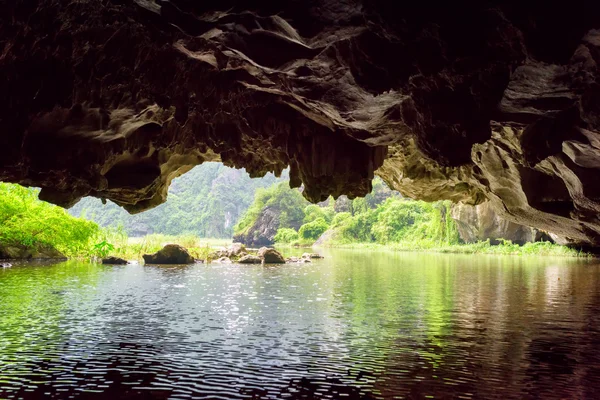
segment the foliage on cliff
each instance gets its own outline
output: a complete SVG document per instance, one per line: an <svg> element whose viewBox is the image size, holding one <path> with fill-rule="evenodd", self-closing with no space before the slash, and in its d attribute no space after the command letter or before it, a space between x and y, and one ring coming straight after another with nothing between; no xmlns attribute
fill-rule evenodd
<svg viewBox="0 0 600 400"><path fill-rule="evenodd" d="M68 256L90 255L100 232L98 225L93 222L71 216L63 209L45 202L38 199L39 190L24 187L14 184L0 183L0 242L18 244L31 247L41 244L53 246L62 253Z"/></svg>
<svg viewBox="0 0 600 400"><path fill-rule="evenodd" d="M230 238L233 233L233 227L252 202L257 189L269 187L281 179L269 174L262 178L252 179L245 171L229 168L220 163L209 162L197 167L173 181L169 189L168 202L148 211L139 214L131 215L111 201L104 205L100 200L93 198L83 199L69 211L72 215L84 217L93 220L103 227L115 227L121 225L130 236L140 237L150 233L177 235L189 233L199 237ZM287 171L284 172L282 179L287 179Z"/></svg>

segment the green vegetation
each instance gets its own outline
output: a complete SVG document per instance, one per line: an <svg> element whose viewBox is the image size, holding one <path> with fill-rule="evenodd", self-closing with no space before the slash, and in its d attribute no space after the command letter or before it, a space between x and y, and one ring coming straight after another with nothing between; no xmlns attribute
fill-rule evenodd
<svg viewBox="0 0 600 400"><path fill-rule="evenodd" d="M274 238L275 241L280 244L289 244L298 240L299 236L297 231L291 228L280 228Z"/></svg>
<svg viewBox="0 0 600 400"><path fill-rule="evenodd" d="M152 254L163 248L167 244L171 243L178 244L187 249L190 254L196 259L205 260L214 247L226 246L232 242L228 239L202 239L190 234L178 235L177 236L171 235L155 234L147 235L141 238L129 238L123 229L108 229L104 231L104 240L112 245L111 255L123 258L129 260L140 260L144 254Z"/></svg>
<svg viewBox="0 0 600 400"><path fill-rule="evenodd" d="M258 189L253 202L235 226L234 231L235 235L246 234L249 229L255 224L258 218L264 210L269 209L279 216L279 221L278 223L280 228L292 228L300 226L305 216L304 209L308 203L302 196L298 190L289 188L288 181L277 183L266 189Z"/></svg>
<svg viewBox="0 0 600 400"><path fill-rule="evenodd" d="M229 244L229 239L200 239L194 235L181 235L177 236L156 234L148 235L142 238L129 238L123 227L109 228L101 228L94 222L71 216L63 209L38 199L39 189L27 188L14 184L0 183L0 243L34 247L39 244L52 246L67 256L86 258L97 257L101 258L110 255L131 259L141 259L143 254L153 253L159 250L167 243L175 243L187 248L195 258L204 259L212 246Z"/></svg>
<svg viewBox="0 0 600 400"><path fill-rule="evenodd" d="M538 256L593 257L593 255L579 250L547 242L543 242L527 243L521 246L508 240L496 245L492 245L489 240L475 243L443 244L437 244L428 240L383 244L375 243L329 243L327 247L350 249L379 250L438 253L449 254L476 254L499 255Z"/></svg>
<svg viewBox="0 0 600 400"><path fill-rule="evenodd" d="M253 203L236 227L236 231L247 231L268 207L277 208L284 218L279 219L277 233L274 238L277 245L311 246L320 238L318 245L330 247L389 249L404 251L420 251L448 253L533 255L584 256L585 254L569 248L546 242L531 243L521 246L506 240L498 245L493 245L488 241L470 244L461 243L458 231L454 221L450 216L451 201L441 201L430 203L402 198L398 193L389 190L381 180L375 179L373 192L363 198L351 200L343 196L336 200L331 199L318 205L310 204L301 198L297 190L289 189L284 182L258 192ZM290 215L294 215L294 225L290 224L288 220ZM281 201L292 197L296 201Z"/></svg>
<svg viewBox="0 0 600 400"><path fill-rule="evenodd" d="M67 256L92 256L101 230L96 223L80 218L71 217L64 209L39 200L38 195L39 190L27 188L12 184L0 183L0 243L19 245L33 247L39 244L52 246Z"/></svg>
<svg viewBox="0 0 600 400"><path fill-rule="evenodd" d="M38 190L11 184L0 184L0 243L20 245L30 247L45 245L53 246L68 257L104 257L112 255L128 259L141 259L141 255L155 252L168 243L175 243L187 248L195 258L204 259L213 246L227 244L231 239L212 240L198 239L208 233L221 237L230 238L232 233L247 234L262 217L270 226L271 237L278 245L309 246L318 241L318 245L336 247L384 248L399 250L479 254L521 254L579 256L584 254L568 248L548 243L531 243L521 246L505 241L499 245L491 245L489 241L471 244L462 244L454 221L450 216L450 201L430 203L406 199L391 190L378 178L373 183L373 191L364 198L350 199L344 196L317 204L306 202L299 189L290 189L287 180L280 181L271 176L258 181L257 185L246 185L250 180L247 174L209 162L194 176L185 175L175 182L170 193L169 201L164 207L123 219L119 215L126 212L118 208L118 214L113 213L115 205L102 209L82 206L72 214L94 217L94 221L102 221L102 227L95 222L72 216L63 209L38 200ZM140 238L130 238L131 232L140 221L142 216L162 230L174 233L144 235ZM240 181L230 186L227 178Z"/></svg>
<svg viewBox="0 0 600 400"><path fill-rule="evenodd" d="M287 180L287 171L278 179L271 173L262 178L253 179L243 170L229 168L219 163L203 163L178 178L174 179L169 189L167 202L155 208L136 215L130 215L122 208L111 202L104 204L97 198L85 198L68 211L72 215L93 220L102 227L116 228L121 225L130 237L139 237L153 233L172 235L191 234L199 237L228 238L232 237L233 227L253 201L257 189L269 187L282 180Z"/></svg>

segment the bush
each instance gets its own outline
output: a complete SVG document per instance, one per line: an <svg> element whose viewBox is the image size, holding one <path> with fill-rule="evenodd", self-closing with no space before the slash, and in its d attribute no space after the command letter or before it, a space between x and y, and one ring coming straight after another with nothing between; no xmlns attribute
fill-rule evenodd
<svg viewBox="0 0 600 400"><path fill-rule="evenodd" d="M293 242L294 241L298 240L299 236L297 232L293 229L289 228L279 228L274 238L275 242L278 243L288 244Z"/></svg>
<svg viewBox="0 0 600 400"><path fill-rule="evenodd" d="M45 202L38 199L38 189L30 189L14 184L0 183L0 241L18 243L27 246L33 246L39 243L51 245L67 256L76 256L89 255L100 232L98 225L93 222L71 216L62 208Z"/></svg>
<svg viewBox="0 0 600 400"><path fill-rule="evenodd" d="M314 221L301 226L298 232L300 238L305 239L309 239L316 240L327 230L329 226L324 218L319 218Z"/></svg>

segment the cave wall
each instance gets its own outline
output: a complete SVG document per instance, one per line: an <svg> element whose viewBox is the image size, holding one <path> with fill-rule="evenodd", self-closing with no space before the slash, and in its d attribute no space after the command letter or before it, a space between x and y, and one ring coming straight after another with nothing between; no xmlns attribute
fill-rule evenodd
<svg viewBox="0 0 600 400"><path fill-rule="evenodd" d="M533 2L511 1L408 2L343 0L276 1L106 0L18 0L0 3L0 149L0 180L42 187L42 199L67 207L88 195L112 200L134 213L164 203L170 180L201 162L220 160L229 166L246 168L253 177L289 168L292 186L304 185L306 198L317 203L330 195L362 196L370 191L374 173L405 195L426 200L448 199L474 205L489 200L497 213L508 220L554 232L574 243L600 245L600 186L595 179L600 163L600 5L594 1Z"/></svg>

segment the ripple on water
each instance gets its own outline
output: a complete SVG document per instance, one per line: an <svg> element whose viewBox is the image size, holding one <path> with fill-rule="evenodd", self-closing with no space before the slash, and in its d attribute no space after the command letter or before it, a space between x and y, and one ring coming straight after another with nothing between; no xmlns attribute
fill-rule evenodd
<svg viewBox="0 0 600 400"><path fill-rule="evenodd" d="M276 267L196 265L184 268L145 267L137 265L115 268L71 262L48 266L16 266L0 274L0 398L61 398L358 399L445 397L464 398L593 398L600 389L600 312L600 269L595 263L579 264L566 260L437 256L338 251L311 264Z"/></svg>

